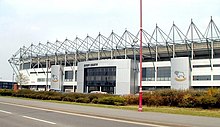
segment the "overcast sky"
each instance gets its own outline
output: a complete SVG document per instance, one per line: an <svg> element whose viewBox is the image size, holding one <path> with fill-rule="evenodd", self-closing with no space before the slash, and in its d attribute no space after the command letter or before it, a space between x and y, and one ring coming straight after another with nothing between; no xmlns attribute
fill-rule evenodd
<svg viewBox="0 0 220 127"><path fill-rule="evenodd" d="M99 32L108 37L112 30L119 35L122 35L125 29L135 34L138 32L139 26L139 0L0 0L0 79L7 80L12 80L12 69L7 60L21 47L25 45L27 48L30 44L46 43L48 39L52 43L57 39L63 42L65 38L72 40L77 36L84 40L87 34L95 38ZM148 33L152 33L156 23L163 31L167 33L175 20L175 24L185 33L190 23L191 17L203 34L210 20L210 16L213 16L213 19L219 28L220 26L220 0L143 0L143 27Z"/></svg>

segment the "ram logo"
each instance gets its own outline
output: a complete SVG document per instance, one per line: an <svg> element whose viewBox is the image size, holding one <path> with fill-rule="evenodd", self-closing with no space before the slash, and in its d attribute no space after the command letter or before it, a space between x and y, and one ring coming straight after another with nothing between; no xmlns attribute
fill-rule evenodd
<svg viewBox="0 0 220 127"><path fill-rule="evenodd" d="M52 77L52 81L54 82L58 82L58 77L57 76L53 74Z"/></svg>
<svg viewBox="0 0 220 127"><path fill-rule="evenodd" d="M185 81L186 79L184 72L179 71L176 71L174 72L175 76L175 80L178 81Z"/></svg>

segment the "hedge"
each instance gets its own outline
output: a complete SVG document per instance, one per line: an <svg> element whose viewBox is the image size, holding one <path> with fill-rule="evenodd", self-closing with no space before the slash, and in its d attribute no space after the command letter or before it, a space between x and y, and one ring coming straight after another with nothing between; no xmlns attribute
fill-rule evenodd
<svg viewBox="0 0 220 127"><path fill-rule="evenodd" d="M144 92L143 95L143 100L142 98L143 105L150 106L172 106L176 107L197 108L201 108L205 109L212 108L220 108L220 90L218 89L211 88L207 90L173 90L167 89L159 90L148 92ZM0 96L9 96L22 97L35 99L48 100L52 100L65 101L83 103L105 104L110 105L137 105L139 102L139 96L137 95L125 95L123 96L107 94L94 94L72 93L61 93L57 92L41 91L38 92L25 89L19 90L15 92L11 90L0 89Z"/></svg>

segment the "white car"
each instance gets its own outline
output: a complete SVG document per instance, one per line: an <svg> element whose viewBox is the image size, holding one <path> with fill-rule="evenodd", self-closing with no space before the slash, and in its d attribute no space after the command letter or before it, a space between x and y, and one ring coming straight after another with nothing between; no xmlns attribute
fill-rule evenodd
<svg viewBox="0 0 220 127"><path fill-rule="evenodd" d="M107 94L107 92L97 91L92 91L89 93L96 93L103 94Z"/></svg>

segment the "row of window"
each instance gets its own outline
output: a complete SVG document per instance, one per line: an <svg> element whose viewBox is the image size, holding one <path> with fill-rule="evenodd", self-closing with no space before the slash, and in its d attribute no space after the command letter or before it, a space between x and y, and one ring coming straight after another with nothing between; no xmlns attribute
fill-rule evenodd
<svg viewBox="0 0 220 127"><path fill-rule="evenodd" d="M194 81L199 80L204 80L202 81L207 80L211 80L211 75L197 75L193 76L193 79ZM220 80L220 75L213 75L213 80Z"/></svg>
<svg viewBox="0 0 220 127"><path fill-rule="evenodd" d="M46 63L47 64L46 62L40 62L38 66L38 63L34 63L30 64L31 63L26 63L20 64L20 69L27 69L34 68L38 68L39 65L39 68L46 68L47 67ZM74 64L74 62L72 61L67 61L65 65L65 61L60 61L55 64L54 60L53 62L49 62L49 65L47 66L51 67L53 65L60 65L73 66Z"/></svg>
<svg viewBox="0 0 220 127"><path fill-rule="evenodd" d="M116 79L116 77L114 76L87 76L86 79L88 81L115 81ZM211 80L211 75L196 75L192 77L194 78L193 79L194 81L198 80L202 81L201 80L205 81L203 80ZM170 77L157 77L157 81L169 81L171 80ZM154 77L150 78L143 77L143 81L155 81L155 78ZM220 80L220 75L213 75L213 80ZM47 80L44 78L39 78L38 77L37 82L44 82ZM64 79L65 82L71 82L74 80L72 79ZM52 79L48 78L48 82L52 81L50 80Z"/></svg>
<svg viewBox="0 0 220 127"><path fill-rule="evenodd" d="M37 82L46 82L46 78L37 78ZM72 79L64 79L64 82L72 82L74 80ZM48 78L48 82L51 82L51 78Z"/></svg>
<svg viewBox="0 0 220 127"><path fill-rule="evenodd" d="M72 82L73 81L73 77L74 75L73 71L65 71L64 80L64 82ZM46 82L46 78L37 78L37 82ZM77 81L77 69L75 72L75 81ZM48 78L48 82L52 81L50 80L52 79Z"/></svg>
<svg viewBox="0 0 220 127"><path fill-rule="evenodd" d="M21 70L22 68L25 69L30 69L30 63L26 63L22 64L20 66ZM200 68L207 67L211 67L211 65L209 64L205 65L193 65L193 68ZM46 63L44 62L39 64L39 68L46 68ZM67 66L73 66L73 61L70 61L66 63L66 65ZM61 65L65 65L64 63L65 63L64 61L60 61L60 62L56 64ZM33 63L31 66L31 68L37 68L36 65L36 63ZM213 67L220 67L220 64L213 64ZM54 65L55 65L54 61L53 63L52 61L49 66ZM23 67L21 66L23 65Z"/></svg>
<svg viewBox="0 0 220 127"><path fill-rule="evenodd" d="M84 73L84 77L86 87L87 86L115 86L116 84L116 67L97 67L95 68L85 68Z"/></svg>
<svg viewBox="0 0 220 127"><path fill-rule="evenodd" d="M85 69L85 71L86 75L91 76L104 76L102 75L108 76L112 76L116 75L116 68L114 67L101 67L97 68Z"/></svg>
<svg viewBox="0 0 220 127"><path fill-rule="evenodd" d="M207 67L211 67L210 63L209 65L193 65L193 68L200 68ZM213 67L220 67L220 64L213 64Z"/></svg>
<svg viewBox="0 0 220 127"><path fill-rule="evenodd" d="M115 81L116 80L116 76L88 76L84 78L87 80L85 81Z"/></svg>
<svg viewBox="0 0 220 127"><path fill-rule="evenodd" d="M170 81L171 79L171 67L157 67L157 72L156 72L154 67L150 67L146 68L142 68L142 81L155 81L155 71L157 74L156 81ZM211 75L194 75L193 78L193 80L211 80ZM220 75L213 75L213 80L220 80Z"/></svg>
<svg viewBox="0 0 220 127"><path fill-rule="evenodd" d="M171 67L157 67L157 81L169 81L171 80L170 76L171 78ZM142 80L145 81L155 81L155 68L153 67L149 67L147 68L142 68Z"/></svg>
<svg viewBox="0 0 220 127"><path fill-rule="evenodd" d="M117 81L105 81L107 82L99 81L87 81L86 84L86 86L115 86L116 82Z"/></svg>

